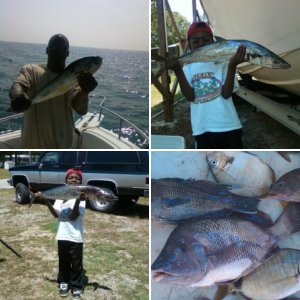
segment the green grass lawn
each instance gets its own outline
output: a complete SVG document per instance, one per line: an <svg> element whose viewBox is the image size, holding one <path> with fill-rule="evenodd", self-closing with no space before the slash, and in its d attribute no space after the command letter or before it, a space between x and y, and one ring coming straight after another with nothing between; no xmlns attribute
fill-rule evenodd
<svg viewBox="0 0 300 300"><path fill-rule="evenodd" d="M9 178L9 174L8 170L4 169L0 169L0 179L4 179Z"/></svg>
<svg viewBox="0 0 300 300"><path fill-rule="evenodd" d="M149 198L141 198L139 202L126 210L120 210L114 214L100 213L87 209L83 220L84 230L84 280L85 284L84 299L149 300ZM0 243L0 255L1 299L60 299L56 283L57 269L57 244L55 239L56 227L56 222L46 206L36 203L29 208L28 205L19 205L14 200L14 190L0 190L0 237L22 255L21 259Z"/></svg>

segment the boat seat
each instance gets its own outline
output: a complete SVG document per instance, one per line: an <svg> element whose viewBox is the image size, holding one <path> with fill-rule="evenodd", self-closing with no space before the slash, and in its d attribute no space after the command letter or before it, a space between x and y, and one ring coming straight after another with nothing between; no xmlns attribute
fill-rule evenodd
<svg viewBox="0 0 300 300"><path fill-rule="evenodd" d="M185 141L184 137L180 136L162 135L151 135L151 143L152 149L184 149L185 147Z"/></svg>

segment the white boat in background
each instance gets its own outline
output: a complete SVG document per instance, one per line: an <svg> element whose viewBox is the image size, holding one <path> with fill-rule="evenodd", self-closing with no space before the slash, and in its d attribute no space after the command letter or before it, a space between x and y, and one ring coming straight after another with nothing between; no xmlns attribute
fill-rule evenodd
<svg viewBox="0 0 300 300"><path fill-rule="evenodd" d="M100 104L100 111L96 113L89 112L75 122L76 130L77 131L75 144L73 148L76 149L134 149L147 148L149 144L149 137L139 128L128 120L107 108L104 107L105 97ZM8 130L7 132L0 134L0 149L20 149L20 142L21 130L16 130L12 131ZM143 147L138 146L126 137L122 137L122 129L126 126L133 129L135 133L139 135L140 139L143 140ZM101 126L104 118L104 114L119 119L119 127L116 133ZM0 122L7 122L12 119L22 117L22 113L0 119Z"/></svg>
<svg viewBox="0 0 300 300"><path fill-rule="evenodd" d="M299 16L300 8L300 0L294 0L228 0L224 1L216 0L201 0L203 8L214 31L214 35L227 39L243 39L252 41L261 44L282 57L291 65L290 69L278 70L254 66L247 64L240 65L238 69L241 74L250 74L256 79L264 83L273 85L300 96L300 20Z"/></svg>
<svg viewBox="0 0 300 300"><path fill-rule="evenodd" d="M297 99L300 94L300 20L299 16L300 8L300 0L228 0L224 1L216 0L200 0L203 9L213 30L215 35L227 39L240 39L249 40L261 44L280 56L292 66L288 69L273 69L256 66L246 63L238 65L238 71L244 79L247 74L252 80L250 85L242 86L236 94L299 135L300 135L300 113L297 109ZM266 97L266 90L274 97L280 94L285 93L281 99L284 103L289 104L287 100L292 100L293 104L296 109L292 109L286 105L274 101ZM249 88L258 87L258 82L263 84L263 91L256 91L260 89L249 90Z"/></svg>

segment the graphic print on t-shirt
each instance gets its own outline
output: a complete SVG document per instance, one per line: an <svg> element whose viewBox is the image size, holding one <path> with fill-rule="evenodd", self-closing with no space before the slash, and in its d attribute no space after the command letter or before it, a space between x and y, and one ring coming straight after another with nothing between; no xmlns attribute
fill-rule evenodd
<svg viewBox="0 0 300 300"><path fill-rule="evenodd" d="M60 212L60 216L59 216L61 221L68 221L70 220L71 212L72 214L72 209L70 208L63 208Z"/></svg>
<svg viewBox="0 0 300 300"><path fill-rule="evenodd" d="M204 73L199 73L194 75L192 79L192 83L195 93L195 99L194 103L203 103L211 101L217 98L221 95L222 91L222 82L216 78L214 72L202 72Z"/></svg>

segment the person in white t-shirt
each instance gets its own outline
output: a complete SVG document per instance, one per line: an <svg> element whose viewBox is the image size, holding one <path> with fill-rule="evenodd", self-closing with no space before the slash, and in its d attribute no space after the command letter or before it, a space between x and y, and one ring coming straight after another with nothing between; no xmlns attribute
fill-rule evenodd
<svg viewBox="0 0 300 300"><path fill-rule="evenodd" d="M59 270L57 280L58 285L59 283L59 293L61 297L67 297L70 289L71 290L73 299L81 299L84 287L83 284L83 229L82 222L85 211L86 202L81 200L85 200L85 196L83 192L78 199L72 199L67 201L56 199L53 206L47 199L42 199L40 191L35 195L45 202L53 216L57 219L57 231L56 238L58 242ZM67 171L65 183L77 185L82 183L82 173L79 169L72 168Z"/></svg>
<svg viewBox="0 0 300 300"><path fill-rule="evenodd" d="M190 108L191 112L191 119L193 134L195 138L195 148L202 149L223 149L242 148L242 127L232 100L232 93L238 89L238 85L235 74L237 65L243 62L247 61L245 46L240 46L228 62L217 63L211 62L199 62L185 65L183 68L177 59L171 58L167 60L167 68L174 70L182 92L186 99L191 102ZM209 25L204 22L193 22L189 28L187 35L189 48L193 50L210 43L214 42L213 32Z"/></svg>

